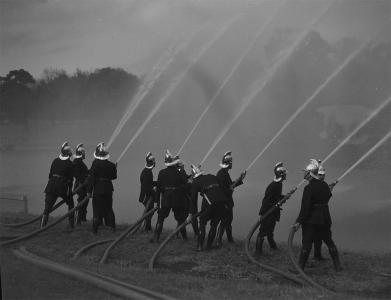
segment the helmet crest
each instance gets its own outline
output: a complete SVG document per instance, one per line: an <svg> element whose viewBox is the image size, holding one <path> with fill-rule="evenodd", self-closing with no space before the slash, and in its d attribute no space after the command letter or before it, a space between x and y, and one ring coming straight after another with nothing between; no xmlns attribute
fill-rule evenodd
<svg viewBox="0 0 391 300"><path fill-rule="evenodd" d="M72 155L73 154L70 146L68 141L67 141L62 144L59 157L61 160L65 160L70 159L70 158Z"/></svg>
<svg viewBox="0 0 391 300"><path fill-rule="evenodd" d="M232 166L232 152L230 151L226 151L228 152L225 152L223 156L222 161L220 164L220 167L223 168L227 168L231 166Z"/></svg>

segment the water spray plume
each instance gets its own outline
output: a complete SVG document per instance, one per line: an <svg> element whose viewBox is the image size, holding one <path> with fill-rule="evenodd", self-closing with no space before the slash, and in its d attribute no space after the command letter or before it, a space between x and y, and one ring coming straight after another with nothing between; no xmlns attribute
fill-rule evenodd
<svg viewBox="0 0 391 300"><path fill-rule="evenodd" d="M348 169L336 180L337 182L341 180L349 173L358 165L365 159L370 155L378 148L388 139L391 137L391 131L390 131L380 140L366 153L357 161Z"/></svg>
<svg viewBox="0 0 391 300"><path fill-rule="evenodd" d="M160 57L156 65L154 65L150 73L143 79L143 83L138 89L137 93L133 96L131 101L129 105L126 109L124 114L117 125L110 138L107 144L108 149L116 138L124 125L143 98L144 93L150 89L153 84L157 79L160 73L164 68L164 63L168 61L173 54L173 47L170 47L170 49Z"/></svg>
<svg viewBox="0 0 391 300"><path fill-rule="evenodd" d="M379 113L386 105L390 103L391 99L391 97L390 97L387 99L377 108L360 124L337 146L327 157L322 160L322 163L324 163L347 142L363 127Z"/></svg>
<svg viewBox="0 0 391 300"><path fill-rule="evenodd" d="M238 21L242 14L239 14L234 18L223 26L212 39L203 46L199 52L190 62L184 71L175 79L173 81L168 89L164 95L159 101L143 123L139 128L123 151L120 155L117 161L118 162L126 152L148 123L176 88L177 88L193 66L198 63L199 59L214 45L218 39L222 37L227 30L235 23Z"/></svg>
<svg viewBox="0 0 391 300"><path fill-rule="evenodd" d="M202 120L222 91L233 75L239 67L248 54L255 45L259 38L265 31L272 22L284 4L285 5L286 1L282 1L282 2L279 6L271 16L261 27L248 46L247 46L238 60L217 90L212 97L209 103L200 116L191 130L180 148L177 153L180 154L183 149Z"/></svg>
<svg viewBox="0 0 391 300"><path fill-rule="evenodd" d="M296 118L308 105L313 100L317 97L320 93L339 73L357 56L359 52L366 47L369 41L361 44L361 46L348 56L342 64L322 83L306 101L302 104L286 122L264 148L255 158L250 164L247 169L250 169L255 163L263 154L270 146L281 134Z"/></svg>
<svg viewBox="0 0 391 300"><path fill-rule="evenodd" d="M197 34L203 30L207 26L205 25L200 28L192 33L189 38L188 38L173 50L171 48L168 52L168 55L163 57L162 61L157 64L152 71L150 78L147 78L145 85L140 88L140 92L136 94L135 100L132 101L127 110L114 131L108 143L107 142L107 147L111 146L115 139L119 134L127 121L133 114L136 109L149 93L154 86L157 81L161 76L168 68L175 59L179 53L183 51L187 47Z"/></svg>
<svg viewBox="0 0 391 300"><path fill-rule="evenodd" d="M212 144L212 145L202 160L202 164L203 163L232 126L241 115L252 102L258 94L262 92L269 80L273 78L275 73L282 64L293 54L296 49L303 41L306 37L310 31L323 16L327 13L331 6L335 1L331 1L324 9L322 9L319 15L317 15L295 41L273 65L267 73L261 85L257 88L248 96L244 98L242 104L239 108L235 113L233 118L227 124ZM252 165L250 163L249 169Z"/></svg>

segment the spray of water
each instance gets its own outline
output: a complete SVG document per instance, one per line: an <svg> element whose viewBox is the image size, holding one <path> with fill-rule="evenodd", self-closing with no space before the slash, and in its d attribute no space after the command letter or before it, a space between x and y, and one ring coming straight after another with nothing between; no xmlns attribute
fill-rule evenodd
<svg viewBox="0 0 391 300"><path fill-rule="evenodd" d="M220 94L235 72L239 67L245 58L254 46L260 37L265 31L275 18L283 6L285 5L286 1L283 1L276 10L270 17L261 27L248 46L247 46L238 60L217 90L212 97L209 103L200 116L191 130L180 148L177 153L180 154L186 144L189 140L196 129L208 111Z"/></svg>
<svg viewBox="0 0 391 300"><path fill-rule="evenodd" d="M291 57L291 56L297 48L303 41L311 30L329 10L334 1L332 1L323 9L322 9L320 14L315 17L312 21L289 48L284 52L272 66L263 80L263 81L249 96L245 97L239 109L235 112L234 116L226 125L220 133L216 138L212 144L210 148L200 163L203 164L217 145L229 130L231 127L242 114L246 109L252 102L258 94L262 92L266 85L274 76L279 67L285 63L287 59Z"/></svg>
<svg viewBox="0 0 391 300"><path fill-rule="evenodd" d="M323 89L352 61L358 54L360 52L366 47L369 41L361 44L359 48L358 48L348 56L342 64L322 83L307 100L303 103L285 123L259 154L257 155L247 168L248 171L270 146L280 135L296 118L308 105L312 100L316 98Z"/></svg>
<svg viewBox="0 0 391 300"><path fill-rule="evenodd" d="M136 109L139 105L146 97L154 86L157 81L161 76L164 72L164 71L168 69L171 64L180 53L187 47L197 34L201 32L206 26L206 24L200 28L192 33L189 38L188 38L182 43L173 51L169 51L168 58L163 60L162 66L158 65L156 68L156 73L151 76L152 78L146 82L145 88L140 89L140 93L130 105L114 131L107 145L109 147L114 141L121 131L123 127L127 121L133 114Z"/></svg>
<svg viewBox="0 0 391 300"><path fill-rule="evenodd" d="M380 140L369 150L356 162L341 175L337 180L338 181L342 180L342 178L343 178L348 174L358 165L384 143L387 139L391 137L391 131L390 131Z"/></svg>
<svg viewBox="0 0 391 300"><path fill-rule="evenodd" d="M143 123L139 128L128 144L120 155L117 161L119 161L142 131L154 115L155 115L162 105L179 85L186 76L191 68L196 64L197 64L201 57L217 42L231 26L239 20L242 14L238 15L222 27L212 39L202 47L198 54L191 60L189 64L183 72L175 79L173 81L163 97L159 101Z"/></svg>
<svg viewBox="0 0 391 300"><path fill-rule="evenodd" d="M364 121L360 124L343 140L327 157L322 160L322 163L324 163L336 152L344 145L363 127L377 115L386 105L390 103L391 99L391 97L387 99L369 115Z"/></svg>
<svg viewBox="0 0 391 300"><path fill-rule="evenodd" d="M126 109L125 112L114 130L107 144L107 147L110 147L113 142L120 132L122 128L131 115L143 98L142 96L148 91L157 79L159 75L164 68L165 63L170 59L174 52L174 47L170 47L159 59L157 63L153 67L151 71L143 80L142 84L139 88L135 96L133 96L134 100L132 100Z"/></svg>

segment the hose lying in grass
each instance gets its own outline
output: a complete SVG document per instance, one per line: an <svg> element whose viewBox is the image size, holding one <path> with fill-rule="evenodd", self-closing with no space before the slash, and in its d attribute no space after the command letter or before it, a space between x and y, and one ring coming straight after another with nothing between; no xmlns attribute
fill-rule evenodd
<svg viewBox="0 0 391 300"><path fill-rule="evenodd" d="M100 264L104 264L106 261L108 257L110 251L123 239L129 234L132 234L136 232L141 225L142 222L147 218L153 214L158 209L157 207L150 210L144 214L143 215L140 219L136 221L136 223L132 225L127 229L109 245L106 249L100 261Z"/></svg>
<svg viewBox="0 0 391 300"><path fill-rule="evenodd" d="M87 196L80 202L79 202L77 206L70 210L64 215L57 220L52 223L51 223L44 227L36 230L25 235L16 238L11 240L0 243L0 246L5 246L13 244L20 241L28 239L37 235L40 233L45 231L49 229L62 221L70 215L74 213L77 209L85 204L89 200L89 196Z"/></svg>
<svg viewBox="0 0 391 300"><path fill-rule="evenodd" d="M99 245L109 243L115 240L112 237L111 239L107 239L93 242L86 245L81 248L76 252L75 253L71 259L74 260L76 259L82 254L89 249Z"/></svg>
<svg viewBox="0 0 391 300"><path fill-rule="evenodd" d="M306 285L304 284L306 283L296 276L287 272L285 272L265 264L263 264L256 260L250 252L249 250L249 246L251 238L254 233L257 229L261 223L263 219L262 220L258 220L250 230L245 240L245 251L247 256L250 260L251 261L261 267L267 270L280 275L300 285Z"/></svg>
<svg viewBox="0 0 391 300"><path fill-rule="evenodd" d="M304 272L300 267L297 262L293 252L293 241L296 230L294 227L292 227L289 234L288 241L288 249L289 257L292 263L297 271L306 282L314 287L318 288L318 289L328 293L335 293L335 292L317 283L304 273Z"/></svg>
<svg viewBox="0 0 391 300"><path fill-rule="evenodd" d="M154 264L158 256L161 251L170 240L183 228L190 224L193 219L198 217L202 212L197 212L199 213L194 214L191 219L190 221L186 221L184 222L180 225L170 234L167 237L159 246L157 250L155 252L150 260L149 265L149 270L152 271L153 271L154 267Z"/></svg>
<svg viewBox="0 0 391 300"><path fill-rule="evenodd" d="M55 272L78 280L95 286L111 294L128 299L154 300L158 299L165 300L174 300L174 298L152 291L111 278L91 271L81 270L68 266L57 263L30 253L25 248L21 248L13 251L16 256L33 264L38 266Z"/></svg>

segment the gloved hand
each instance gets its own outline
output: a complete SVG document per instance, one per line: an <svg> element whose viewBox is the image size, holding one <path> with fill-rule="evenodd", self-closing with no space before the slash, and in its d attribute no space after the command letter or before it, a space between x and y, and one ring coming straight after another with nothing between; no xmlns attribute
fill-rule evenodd
<svg viewBox="0 0 391 300"><path fill-rule="evenodd" d="M247 170L246 170L240 174L240 181L243 181L246 176Z"/></svg>

